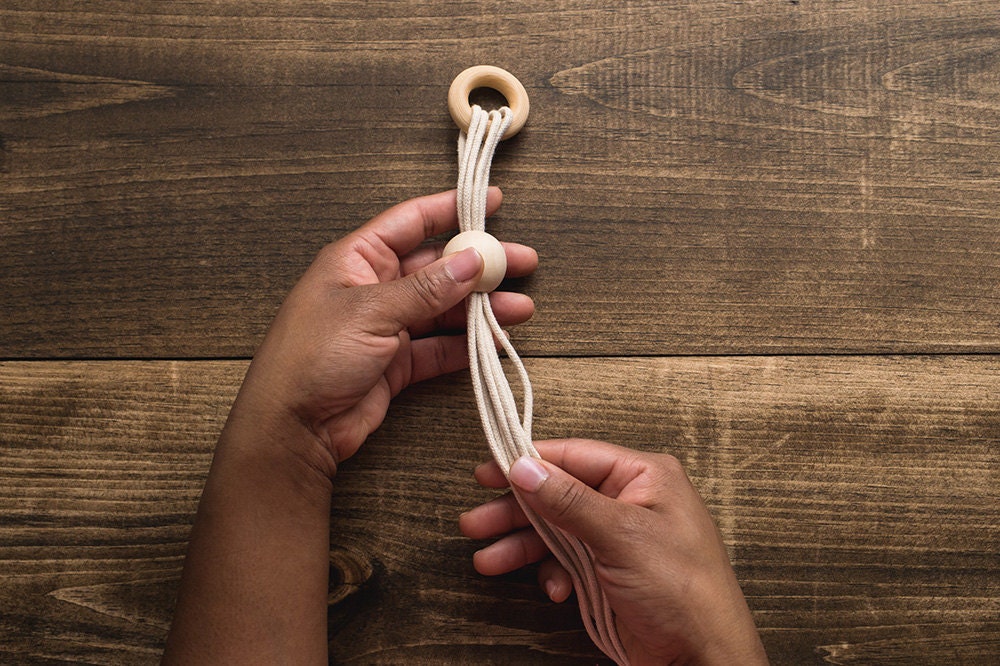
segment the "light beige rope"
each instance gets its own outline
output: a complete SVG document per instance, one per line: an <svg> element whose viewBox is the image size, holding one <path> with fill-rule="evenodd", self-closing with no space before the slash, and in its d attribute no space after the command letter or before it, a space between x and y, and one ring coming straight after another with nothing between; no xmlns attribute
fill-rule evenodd
<svg viewBox="0 0 1000 666"><path fill-rule="evenodd" d="M531 440L533 396L529 377L520 358L494 316L487 293L477 292L469 295L467 321L470 364L473 388L489 450L506 476L511 466L522 455L540 457ZM531 509L515 491L515 496L532 524L559 562L570 574L577 594L583 623L590 637L601 650L618 664L627 666L628 660L618 635L613 612L598 582L589 548L575 537L546 522ZM489 113L473 105L467 130L460 133L458 145L459 176L457 204L460 230L484 232L489 173L498 142L507 134L514 115L508 106ZM519 417L516 401L495 346L495 340L499 342L513 366L522 388L523 412Z"/></svg>

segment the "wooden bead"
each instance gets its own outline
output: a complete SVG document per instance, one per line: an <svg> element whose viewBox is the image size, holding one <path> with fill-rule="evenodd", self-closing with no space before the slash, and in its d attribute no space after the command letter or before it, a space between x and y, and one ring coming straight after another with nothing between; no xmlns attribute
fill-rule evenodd
<svg viewBox="0 0 1000 666"><path fill-rule="evenodd" d="M510 73L498 67L486 65L472 66L463 71L453 81L448 92L448 109L454 121L463 132L468 130L472 115L472 111L469 102L469 95L475 88L491 88L501 93L506 99L513 115L512 121L501 139L507 139L517 134L523 127L527 120L529 111L529 102L527 92L519 80Z"/></svg>
<svg viewBox="0 0 1000 666"><path fill-rule="evenodd" d="M473 247L483 260L483 270L474 290L478 292L491 292L497 288L505 276L507 267L506 255L502 244L493 236L483 231L473 230L463 232L457 235L448 242L443 251L443 257Z"/></svg>

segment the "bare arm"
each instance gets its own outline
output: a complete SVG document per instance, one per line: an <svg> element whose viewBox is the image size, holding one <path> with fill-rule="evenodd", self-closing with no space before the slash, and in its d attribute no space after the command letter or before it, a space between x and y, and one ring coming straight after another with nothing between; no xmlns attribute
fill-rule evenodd
<svg viewBox="0 0 1000 666"><path fill-rule="evenodd" d="M329 542L330 478L288 448L299 443L276 444L279 439L308 438L306 433L253 432L251 423L241 423L236 411L222 435L201 500L189 546L176 611L164 659L164 664L219 663L321 664L327 662L326 611Z"/></svg>
<svg viewBox="0 0 1000 666"><path fill-rule="evenodd" d="M457 226L454 191L409 201L383 213L353 233L324 249L284 302L253 361L218 444L193 529L174 618L163 660L164 664L318 664L327 662L326 601L328 591L330 488L338 463L352 455L384 419L390 399L409 384L465 367L467 359L464 336L441 334L464 326L464 301L483 266L473 249L439 260L441 247L421 242ZM491 294L495 312L504 324L520 323L531 316L534 306L527 296L508 293ZM525 275L535 268L538 256L530 248L507 244L508 275ZM500 191L490 191L489 212L500 206Z"/></svg>

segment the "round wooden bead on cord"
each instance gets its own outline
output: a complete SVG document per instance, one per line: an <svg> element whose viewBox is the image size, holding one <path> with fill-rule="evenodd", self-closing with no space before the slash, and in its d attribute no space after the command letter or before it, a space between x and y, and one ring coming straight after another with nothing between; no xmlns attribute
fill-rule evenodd
<svg viewBox="0 0 1000 666"><path fill-rule="evenodd" d="M492 235L484 231L470 230L461 233L452 238L446 245L443 251L443 256L447 256L461 251L470 247L475 249L482 259L483 269L474 291L479 292L490 292L496 289L502 281L506 273L507 264L505 251L501 243Z"/></svg>
<svg viewBox="0 0 1000 666"><path fill-rule="evenodd" d="M529 112L529 101L527 93L520 81L509 72L501 68L488 65L477 65L464 70L453 80L448 93L448 106L450 114L456 124L463 132L468 130L472 115L469 99L470 92L478 88L490 88L499 92L505 97L513 114L512 122L501 139L508 139L517 134L523 127L527 120Z"/></svg>

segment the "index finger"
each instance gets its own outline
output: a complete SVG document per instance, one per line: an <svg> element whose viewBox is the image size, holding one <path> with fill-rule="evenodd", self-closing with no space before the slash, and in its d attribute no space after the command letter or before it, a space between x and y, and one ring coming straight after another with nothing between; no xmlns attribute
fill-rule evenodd
<svg viewBox="0 0 1000 666"><path fill-rule="evenodd" d="M411 199L395 206L379 214L352 233L372 244L388 247L399 256L406 255L416 248L426 239L456 228L458 224L456 198L457 194L455 190ZM486 212L489 216L499 208L502 198L502 194L498 187L489 187Z"/></svg>

